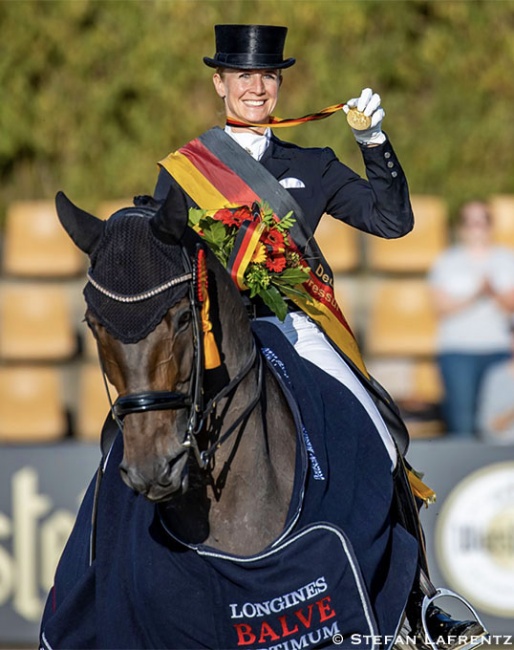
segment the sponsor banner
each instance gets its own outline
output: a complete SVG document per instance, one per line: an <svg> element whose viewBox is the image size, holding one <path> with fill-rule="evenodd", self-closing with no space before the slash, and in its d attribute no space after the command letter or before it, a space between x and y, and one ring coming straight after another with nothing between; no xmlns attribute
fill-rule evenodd
<svg viewBox="0 0 514 650"><path fill-rule="evenodd" d="M42 446L0 446L0 648L10 644L28 644L32 647L36 647L42 609L53 580L54 570L73 525L82 495L97 467L100 455L98 445L71 442Z"/></svg>
<svg viewBox="0 0 514 650"><path fill-rule="evenodd" d="M514 447L497 447L474 441L412 441L408 456L413 467L425 472L425 481L437 491L437 502L420 513L426 535L432 579L437 586L452 589L460 593L472 603L491 632L493 645L513 646L514 619ZM47 446L0 446L0 648L15 645L36 646L42 607L52 582L56 563L73 524L80 500L97 467L100 453L96 444L66 442ZM252 615L254 603L239 602L230 611L243 642L258 630ZM367 645L371 641L356 636L342 640L326 621L321 628L326 625L334 635L333 644ZM314 612L325 612L323 601Z"/></svg>
<svg viewBox="0 0 514 650"><path fill-rule="evenodd" d="M475 440L448 440L438 441L414 441L407 456L415 468L425 472L424 480L438 493L436 503L421 511L421 520L426 534L428 556L432 582L437 586L451 589L466 598L475 609L498 644L512 645L514 630L514 446L495 446ZM448 610L454 605L459 617L469 618L470 611L445 598L436 603Z"/></svg>
<svg viewBox="0 0 514 650"><path fill-rule="evenodd" d="M442 507L435 532L435 548L441 569L448 581L456 586L460 593L490 615L514 619L514 461L491 464L475 471L455 486Z"/></svg>

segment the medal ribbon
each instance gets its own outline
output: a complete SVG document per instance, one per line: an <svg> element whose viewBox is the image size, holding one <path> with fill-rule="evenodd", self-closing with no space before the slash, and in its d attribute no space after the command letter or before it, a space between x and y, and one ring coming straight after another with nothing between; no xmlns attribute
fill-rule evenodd
<svg viewBox="0 0 514 650"><path fill-rule="evenodd" d="M327 107L315 113L308 114L304 116L296 118L281 118L273 116L270 116L269 121L266 125L242 121L232 118L227 118L226 125L232 127L239 127L252 126L256 127L271 126L275 128L280 127L290 127L305 123L306 122L324 119L342 109L345 104L343 103L338 104Z"/></svg>

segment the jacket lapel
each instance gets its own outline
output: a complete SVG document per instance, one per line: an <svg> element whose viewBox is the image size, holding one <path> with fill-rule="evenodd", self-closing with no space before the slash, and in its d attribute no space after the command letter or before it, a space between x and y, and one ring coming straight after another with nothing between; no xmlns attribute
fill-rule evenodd
<svg viewBox="0 0 514 650"><path fill-rule="evenodd" d="M269 145L260 161L260 162L273 176L279 180L284 177L291 167L292 159L292 153L290 149L284 146L280 140L273 135Z"/></svg>

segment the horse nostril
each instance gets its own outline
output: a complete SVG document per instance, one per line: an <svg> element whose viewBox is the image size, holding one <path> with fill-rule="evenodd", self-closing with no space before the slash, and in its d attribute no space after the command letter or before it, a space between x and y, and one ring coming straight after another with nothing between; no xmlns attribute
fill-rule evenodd
<svg viewBox="0 0 514 650"><path fill-rule="evenodd" d="M149 486L147 481L142 477L138 471L123 464L120 464L119 469L121 477L124 483L130 488L136 492L144 495L148 492Z"/></svg>
<svg viewBox="0 0 514 650"><path fill-rule="evenodd" d="M170 498L172 494L187 489L187 453L183 452L171 458L167 457L152 460L142 467L132 465L124 461L119 466L120 475L124 483L133 491L154 501Z"/></svg>
<svg viewBox="0 0 514 650"><path fill-rule="evenodd" d="M183 452L173 458L167 460L164 466L163 466L159 482L160 486L166 486L173 482L174 479L173 474L176 466L182 458L186 452Z"/></svg>

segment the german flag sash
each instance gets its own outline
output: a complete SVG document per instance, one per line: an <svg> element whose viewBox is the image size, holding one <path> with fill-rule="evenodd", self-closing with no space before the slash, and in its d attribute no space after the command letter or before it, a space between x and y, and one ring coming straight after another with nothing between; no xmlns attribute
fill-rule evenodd
<svg viewBox="0 0 514 650"><path fill-rule="evenodd" d="M409 435L397 408L385 389L368 373L355 338L338 305L334 295L332 273L311 233L305 230L302 210L291 195L263 165L256 161L219 127L214 127L164 159L158 164L169 172L199 208L210 211L251 205L255 202L266 202L280 220L292 211L297 220L288 232L294 244L302 253L309 266L308 278L301 287L302 296L288 295L290 299L317 323L343 357L353 368L375 402L396 442L401 456L407 452ZM428 501L414 486L413 493Z"/></svg>
<svg viewBox="0 0 514 650"><path fill-rule="evenodd" d="M293 198L265 168L251 157L219 127L214 127L158 163L167 170L201 209L212 210L237 207L265 201L280 219L293 210L296 221L289 233L295 245L302 253L309 267L309 273L306 281L299 289L303 295L292 294L287 296L320 326L334 344L365 377L369 377L355 338L334 296L332 273L312 235L305 231L301 208ZM241 233L241 239L251 241L252 232ZM239 247L239 256L243 256L247 248ZM239 287L237 278L232 274Z"/></svg>

